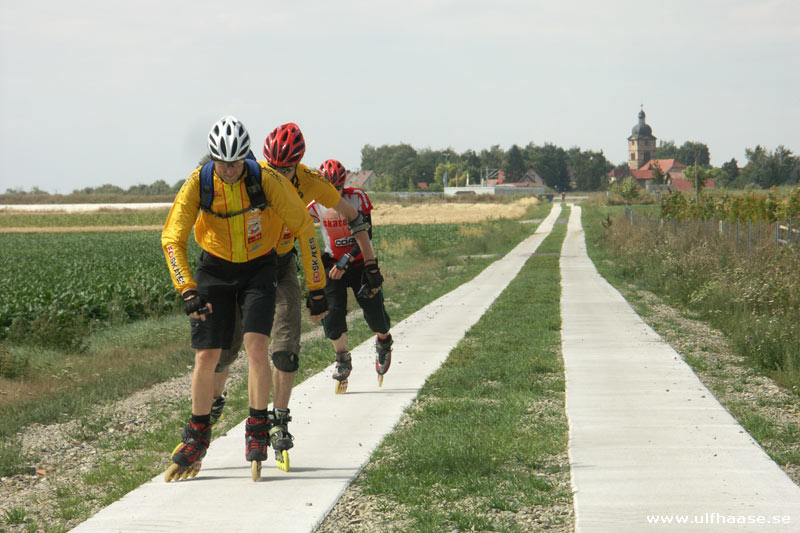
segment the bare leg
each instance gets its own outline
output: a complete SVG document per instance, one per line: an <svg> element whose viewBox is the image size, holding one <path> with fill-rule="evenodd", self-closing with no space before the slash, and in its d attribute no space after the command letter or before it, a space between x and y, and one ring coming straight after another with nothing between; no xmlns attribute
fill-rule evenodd
<svg viewBox="0 0 800 533"><path fill-rule="evenodd" d="M225 384L229 374L229 372L227 369L221 372L215 372L214 376L213 397L216 398L221 397L223 392L224 392Z"/></svg>
<svg viewBox="0 0 800 533"><path fill-rule="evenodd" d="M291 393L293 386L296 372L286 372L275 369L273 375L274 393L274 407L283 408L288 408L288 404L290 399Z"/></svg>
<svg viewBox="0 0 800 533"><path fill-rule="evenodd" d="M196 351L195 363L192 378L191 392L192 400L192 413L198 415L205 415L210 413L211 404L213 399L214 371L220 356L221 349L204 349Z"/></svg>
<svg viewBox="0 0 800 533"><path fill-rule="evenodd" d="M253 332L247 332L244 336L244 342L249 361L248 385L249 399L249 404L252 409L267 409L269 402L269 398L272 379L268 352L269 338L265 335Z"/></svg>
<svg viewBox="0 0 800 533"><path fill-rule="evenodd" d="M339 352L346 351L347 339L347 334L343 333L338 339L332 340L333 345L335 351Z"/></svg>

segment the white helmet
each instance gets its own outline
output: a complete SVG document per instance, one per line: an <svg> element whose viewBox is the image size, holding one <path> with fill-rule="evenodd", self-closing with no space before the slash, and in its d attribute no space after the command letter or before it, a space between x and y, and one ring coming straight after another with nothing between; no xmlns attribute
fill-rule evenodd
<svg viewBox="0 0 800 533"><path fill-rule="evenodd" d="M209 133L208 144L211 155L214 160L224 161L229 162L243 160L249 152L250 148L250 141L248 132L242 123L232 116L225 116L216 122Z"/></svg>

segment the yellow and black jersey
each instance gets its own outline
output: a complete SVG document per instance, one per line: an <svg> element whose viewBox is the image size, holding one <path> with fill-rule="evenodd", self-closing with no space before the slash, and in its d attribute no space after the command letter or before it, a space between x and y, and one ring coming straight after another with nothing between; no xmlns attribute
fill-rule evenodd
<svg viewBox="0 0 800 533"><path fill-rule="evenodd" d="M341 199L341 195L329 181L317 171L310 169L305 164L297 164L295 175L290 181L304 206L315 201L327 207L332 208L338 204ZM294 247L294 234L287 224L283 230L276 248L277 253L281 255L286 253ZM262 168L270 168L266 161L258 161Z"/></svg>
<svg viewBox="0 0 800 533"><path fill-rule="evenodd" d="M285 227L289 227L300 243L306 282L310 291L324 288L325 281L320 260L320 252L313 223L303 203L282 176L270 168L261 168L261 180L268 207L262 211L253 209L229 218L221 218L200 208L200 167L189 176L177 195L166 221L162 234L162 244L174 285L179 292L197 287L188 264L187 253L187 244L189 236L194 228L195 239L202 249L215 256L234 263L242 263L273 252ZM210 209L216 213L234 213L250 206L250 200L246 190L244 176L233 184L226 184L214 171L213 178L213 198Z"/></svg>

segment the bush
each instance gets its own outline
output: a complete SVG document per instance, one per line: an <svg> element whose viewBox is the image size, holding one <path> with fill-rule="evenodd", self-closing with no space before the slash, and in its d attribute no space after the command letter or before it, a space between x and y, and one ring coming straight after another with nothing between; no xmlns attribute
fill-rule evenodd
<svg viewBox="0 0 800 533"><path fill-rule="evenodd" d="M87 348L86 341L91 331L92 322L83 315L68 309L55 309L51 308L43 310L39 316L32 320L17 318L13 320L8 330L8 341L15 344L24 345L33 345L61 350L70 353L84 353Z"/></svg>
<svg viewBox="0 0 800 533"><path fill-rule="evenodd" d="M673 225L640 218L632 225L627 217L617 217L607 229L603 240L621 270L621 275L643 288L665 297L675 305L692 310L726 334L754 366L775 374L776 379L789 388L800 387L800 354L797 350L797 340L800 336L800 288L796 274L800 269L800 246L775 246L774 235L764 235L762 241L754 243L749 253L729 239L719 236L718 231L707 231L707 225L701 223Z"/></svg>
<svg viewBox="0 0 800 533"><path fill-rule="evenodd" d="M22 377L27 373L30 367L30 362L28 357L23 355L9 353L6 344L2 343L0 346L0 377L11 379Z"/></svg>

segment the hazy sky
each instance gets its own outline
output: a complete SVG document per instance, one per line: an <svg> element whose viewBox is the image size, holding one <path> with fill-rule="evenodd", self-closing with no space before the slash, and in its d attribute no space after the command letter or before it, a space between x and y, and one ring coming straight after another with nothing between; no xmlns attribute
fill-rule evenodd
<svg viewBox="0 0 800 533"><path fill-rule="evenodd" d="M800 3L795 0L674 0L668 1L526 0L274 1L104 0L0 0L0 190L35 187L61 193L111 182L124 188L163 179L171 184L186 178L206 149L207 131L220 116L232 113L246 124L259 157L267 133L282 122L297 122L308 145L304 162L314 168L327 158L338 158L349 170L360 167L362 146L407 143L417 148L466 150L550 142L565 147L600 150L615 164L626 160L627 140L642 103L657 139L707 143L713 164L719 165L733 157L744 164L745 150L759 144L773 150L779 143L800 154Z"/></svg>

